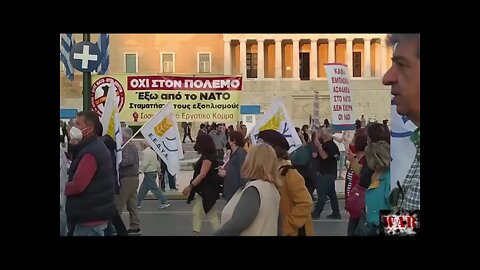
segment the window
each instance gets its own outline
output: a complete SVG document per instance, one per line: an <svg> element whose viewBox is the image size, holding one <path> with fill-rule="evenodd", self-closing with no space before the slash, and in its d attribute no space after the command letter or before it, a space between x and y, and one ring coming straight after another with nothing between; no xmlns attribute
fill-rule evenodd
<svg viewBox="0 0 480 270"><path fill-rule="evenodd" d="M258 54L256 53L247 53L246 58L246 64L247 74L247 78L257 78L257 62Z"/></svg>
<svg viewBox="0 0 480 270"><path fill-rule="evenodd" d="M362 57L362 53L360 52L353 52L353 77L361 77L362 71L361 73L362 62L361 64Z"/></svg>
<svg viewBox="0 0 480 270"><path fill-rule="evenodd" d="M161 73L174 73L175 71L175 54L173 53L161 53Z"/></svg>
<svg viewBox="0 0 480 270"><path fill-rule="evenodd" d="M211 71L211 53L207 52L205 53L198 53L198 59L197 57L198 65L198 72L201 73L210 73Z"/></svg>
<svg viewBox="0 0 480 270"><path fill-rule="evenodd" d="M293 67L296 68L300 68L299 75L301 80L309 80L310 74L310 53L308 52L300 52L300 58L299 63L300 67Z"/></svg>
<svg viewBox="0 0 480 270"><path fill-rule="evenodd" d="M138 54L136 53L125 53L125 73L137 73L138 71Z"/></svg>

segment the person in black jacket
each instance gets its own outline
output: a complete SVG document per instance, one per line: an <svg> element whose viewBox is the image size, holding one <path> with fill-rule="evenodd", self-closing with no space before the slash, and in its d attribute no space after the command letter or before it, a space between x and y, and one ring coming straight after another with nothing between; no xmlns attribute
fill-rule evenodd
<svg viewBox="0 0 480 270"><path fill-rule="evenodd" d="M113 167L115 195L119 194L121 188L116 167L117 163L116 152L116 147L117 149L116 143L112 138L112 137L108 135L102 136L103 141L107 147L110 152ZM120 214L116 208L115 214L108 226L105 232L105 236L113 236L114 234L113 227L115 230L117 236L129 236L125 225L124 224Z"/></svg>
<svg viewBox="0 0 480 270"><path fill-rule="evenodd" d="M191 134L191 125L190 123L186 123L184 127L184 134L183 141L181 142L185 143L185 139L188 137L192 143L196 142L192 139Z"/></svg>
<svg viewBox="0 0 480 270"><path fill-rule="evenodd" d="M75 147L73 159L68 172L68 182L65 187L67 220L69 224L74 224L73 231L73 236L103 236L108 223L115 215L115 211L114 192L115 194L113 168L110 153L103 141L97 134L101 133L101 124L96 113L92 111L83 111L78 114L74 127L70 130L71 140Z"/></svg>
<svg viewBox="0 0 480 270"><path fill-rule="evenodd" d="M212 137L208 135L202 135L197 138L197 142L194 146L194 148L201 156L194 166L194 174L189 186L188 186L183 190L183 194L188 195L187 203L190 204L196 194L198 194L193 207L193 229L194 233L200 233L202 222L202 218L203 214L206 214L214 231L220 227L220 223L218 217L213 209L212 209L217 200L221 197L219 195L220 181L218 175L218 171L217 167L219 166L216 156L215 146Z"/></svg>

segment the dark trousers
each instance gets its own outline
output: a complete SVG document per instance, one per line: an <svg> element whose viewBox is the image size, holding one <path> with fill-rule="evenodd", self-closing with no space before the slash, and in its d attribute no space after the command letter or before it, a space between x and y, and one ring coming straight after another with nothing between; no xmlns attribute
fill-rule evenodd
<svg viewBox="0 0 480 270"><path fill-rule="evenodd" d="M218 149L216 150L217 158L218 162L219 160L219 165L223 165L224 158L224 154L225 154L223 149Z"/></svg>
<svg viewBox="0 0 480 270"><path fill-rule="evenodd" d="M74 231L75 227L76 224L71 222L67 222L67 227L68 229L67 236L73 236Z"/></svg>
<svg viewBox="0 0 480 270"><path fill-rule="evenodd" d="M350 217L349 219L347 231L347 236L355 236L355 231L359 223L360 219L361 218L352 218Z"/></svg>
<svg viewBox="0 0 480 270"><path fill-rule="evenodd" d="M331 206L332 208L333 214L340 214L339 207L338 199L336 194L335 185L335 181L338 175L331 175L325 174L327 175L317 175L315 181L316 179L316 188L318 197L316 203L314 212L314 216L319 216L322 212L328 196L330 199Z"/></svg>
<svg viewBox="0 0 480 270"><path fill-rule="evenodd" d="M305 181L305 185L310 194L312 198L312 200L314 199L313 194L313 193L315 189L315 185L313 179L314 174L313 174L309 168L309 165L299 165L298 167L297 165L298 172L301 174Z"/></svg>
<svg viewBox="0 0 480 270"><path fill-rule="evenodd" d="M105 232L105 236L112 236L113 234L113 228L114 228L117 234L117 236L128 236L128 233L120 214L117 211L115 215L109 223Z"/></svg>
<svg viewBox="0 0 480 270"><path fill-rule="evenodd" d="M185 143L185 139L188 137L192 143L195 142L192 138L191 135L191 133L184 133L183 141L181 142Z"/></svg>
<svg viewBox="0 0 480 270"><path fill-rule="evenodd" d="M168 176L169 186L171 190L174 189L176 189L176 182L174 176L170 174L168 170L167 169L167 165L161 159L161 172L162 176L160 180L159 179L160 184L160 188L164 193L165 189L165 179L168 174ZM166 172L167 174L167 175L165 174Z"/></svg>

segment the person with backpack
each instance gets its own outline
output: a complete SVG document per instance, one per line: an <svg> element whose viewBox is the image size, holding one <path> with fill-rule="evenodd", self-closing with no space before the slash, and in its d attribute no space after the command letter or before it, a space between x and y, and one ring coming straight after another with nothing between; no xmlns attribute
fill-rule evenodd
<svg viewBox="0 0 480 270"><path fill-rule="evenodd" d="M367 166L374 171L374 172L371 178L371 182L365 194L365 210L355 231L355 236L375 236L379 234L380 222L380 210L391 210L392 206L389 201L390 189L390 163L391 159L390 154L390 145L385 140L373 143L369 143L365 149L365 151Z"/></svg>
<svg viewBox="0 0 480 270"><path fill-rule="evenodd" d="M305 181L300 173L296 169L289 160L288 151L290 147L288 142L282 134L274 130L264 130L259 133L259 139L273 147L277 156L279 167L281 185L277 187L280 194L280 236L312 236L314 233L313 224L311 215L313 203L312 198L305 184Z"/></svg>
<svg viewBox="0 0 480 270"><path fill-rule="evenodd" d="M348 158L351 164L348 169L346 174L345 189L345 207L350 216L348 224L347 233L348 236L353 236L365 205L365 189L359 185L360 174L359 172L355 173L352 167L353 162L359 163L360 168L364 166L366 162L365 154L364 151L367 144L367 134L365 128L359 128L355 134L352 143L349 147Z"/></svg>
<svg viewBox="0 0 480 270"><path fill-rule="evenodd" d="M358 222L356 221L349 222L349 227L347 230L350 234L354 234L360 222L360 218L365 210L365 195L367 190L370 186L372 181L372 176L375 171L368 166L364 166L368 163L368 157L366 154L364 164L360 164L359 160L355 159L353 154L350 150L347 154L350 161L350 167L355 175L359 175L358 182L354 185L352 185L352 189L349 193L350 198L346 199L346 207L352 217L352 212L355 212L354 216L358 218ZM384 141L388 144L390 144L390 131L385 125L377 123L370 123L364 128L367 138L367 145L373 143ZM357 141L363 133L362 131L357 132L363 128L357 130L355 141ZM354 155L359 155L357 151Z"/></svg>

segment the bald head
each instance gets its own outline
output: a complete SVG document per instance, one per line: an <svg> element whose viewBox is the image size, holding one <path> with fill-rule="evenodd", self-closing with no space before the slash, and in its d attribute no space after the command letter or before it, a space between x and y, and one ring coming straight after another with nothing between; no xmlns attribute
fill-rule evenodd
<svg viewBox="0 0 480 270"><path fill-rule="evenodd" d="M122 130L122 135L128 139L130 139L133 135L133 130L131 128L127 127L123 127Z"/></svg>
<svg viewBox="0 0 480 270"><path fill-rule="evenodd" d="M140 143L141 147L144 149L148 148L150 146L146 140L142 140Z"/></svg>
<svg viewBox="0 0 480 270"><path fill-rule="evenodd" d="M133 130L131 128L127 127L123 127L122 129L122 133L123 143L127 142L131 137L132 139L133 134Z"/></svg>

